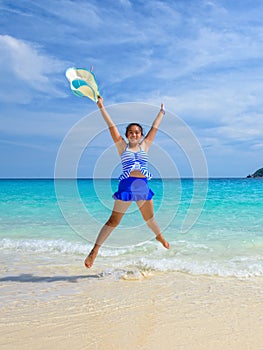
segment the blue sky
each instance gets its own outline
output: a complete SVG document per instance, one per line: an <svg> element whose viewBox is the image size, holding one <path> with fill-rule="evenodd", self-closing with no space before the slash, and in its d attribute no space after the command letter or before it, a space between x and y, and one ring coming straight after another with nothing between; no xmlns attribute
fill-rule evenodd
<svg viewBox="0 0 263 350"><path fill-rule="evenodd" d="M57 152L65 136L79 120L97 110L96 105L87 99L74 96L70 91L65 76L65 70L72 66L89 68L93 65L106 106L136 102L158 107L163 101L168 112L163 122L164 127L174 128L172 116L176 115L186 123L198 139L206 157L209 177L243 177L263 166L263 48L263 2L259 0L250 1L208 0L154 1L108 0L103 1L35 0L16 1L0 0L0 72L1 76L0 93L0 148L1 166L0 177L53 177ZM90 147L85 166L79 172L80 177L91 176L93 165L97 156L96 151ZM111 146L111 139L100 135L93 146L102 150ZM191 176L191 170L180 163L180 157L175 161L181 177ZM98 115L86 117L97 131L103 127ZM175 148L173 142L167 142L167 151ZM160 133L157 140L164 143L165 134ZM139 116L139 121L144 123L143 116ZM128 119L123 116L123 124Z"/></svg>

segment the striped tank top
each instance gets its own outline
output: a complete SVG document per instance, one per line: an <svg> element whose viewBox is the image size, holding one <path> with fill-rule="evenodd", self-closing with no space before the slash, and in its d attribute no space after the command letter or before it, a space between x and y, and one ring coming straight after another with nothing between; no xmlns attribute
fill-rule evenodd
<svg viewBox="0 0 263 350"><path fill-rule="evenodd" d="M138 170L149 180L152 178L152 174L148 171L148 155L145 151L140 148L140 151L136 152L133 152L128 150L128 144L124 152L120 155L123 171L124 172L120 175L119 180L127 179L130 175L131 171Z"/></svg>

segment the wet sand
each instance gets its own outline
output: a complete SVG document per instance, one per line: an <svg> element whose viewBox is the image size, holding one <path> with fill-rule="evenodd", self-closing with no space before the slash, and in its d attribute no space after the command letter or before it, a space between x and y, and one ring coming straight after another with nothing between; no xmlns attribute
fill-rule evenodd
<svg viewBox="0 0 263 350"><path fill-rule="evenodd" d="M262 349L263 319L263 278L240 279L203 276L196 276L180 273L153 273L131 274L122 272L118 279L100 275L98 271L73 268L70 272L66 266L65 269L39 271L34 274L27 273L21 274L10 273L1 278L0 346L2 350L23 349L56 349L143 350L181 350L209 349L218 350L258 350Z"/></svg>

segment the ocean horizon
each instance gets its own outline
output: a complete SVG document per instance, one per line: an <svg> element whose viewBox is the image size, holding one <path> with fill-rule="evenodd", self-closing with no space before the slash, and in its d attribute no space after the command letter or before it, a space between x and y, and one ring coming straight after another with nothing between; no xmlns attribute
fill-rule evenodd
<svg viewBox="0 0 263 350"><path fill-rule="evenodd" d="M245 278L263 275L263 181L259 178L219 178L199 179L185 178L183 179L154 179L149 182L150 186L155 194L154 198L156 218L166 238L171 245L169 252L156 241L141 217L136 205L132 204L119 226L105 243L94 265L95 270L103 274L110 274L118 278L120 271L135 273L161 271L177 271L190 274ZM32 178L30 179L0 179L1 200L0 205L0 257L7 270L11 259L21 273L26 269L34 273L36 262L46 265L56 274L56 266L65 264L76 266L82 263L91 248L99 230L110 214L113 204L112 193L117 189L118 179L68 179Z"/></svg>

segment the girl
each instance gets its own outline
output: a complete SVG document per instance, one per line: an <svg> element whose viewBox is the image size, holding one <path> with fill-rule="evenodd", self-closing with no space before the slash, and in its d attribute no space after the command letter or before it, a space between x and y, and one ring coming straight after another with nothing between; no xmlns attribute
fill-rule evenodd
<svg viewBox="0 0 263 350"><path fill-rule="evenodd" d="M139 208L141 213L149 228L153 231L156 236L156 240L160 242L167 250L171 246L164 238L154 217L153 202L152 198L154 194L148 186L148 181L152 176L148 170L147 165L148 157L147 153L159 127L165 113L163 103L158 114L153 122L150 130L142 141L143 130L140 124L132 123L127 126L125 135L128 140L128 144L120 134L116 126L103 105L103 99L99 98L97 104L100 110L101 114L108 126L110 133L120 155L122 164L123 172L119 178L119 182L118 191L114 193L113 197L115 200L113 209L110 217L104 225L99 233L94 246L85 260L85 266L88 268L92 267L100 248L103 243L114 229L120 222L124 214L132 202L135 201Z"/></svg>

